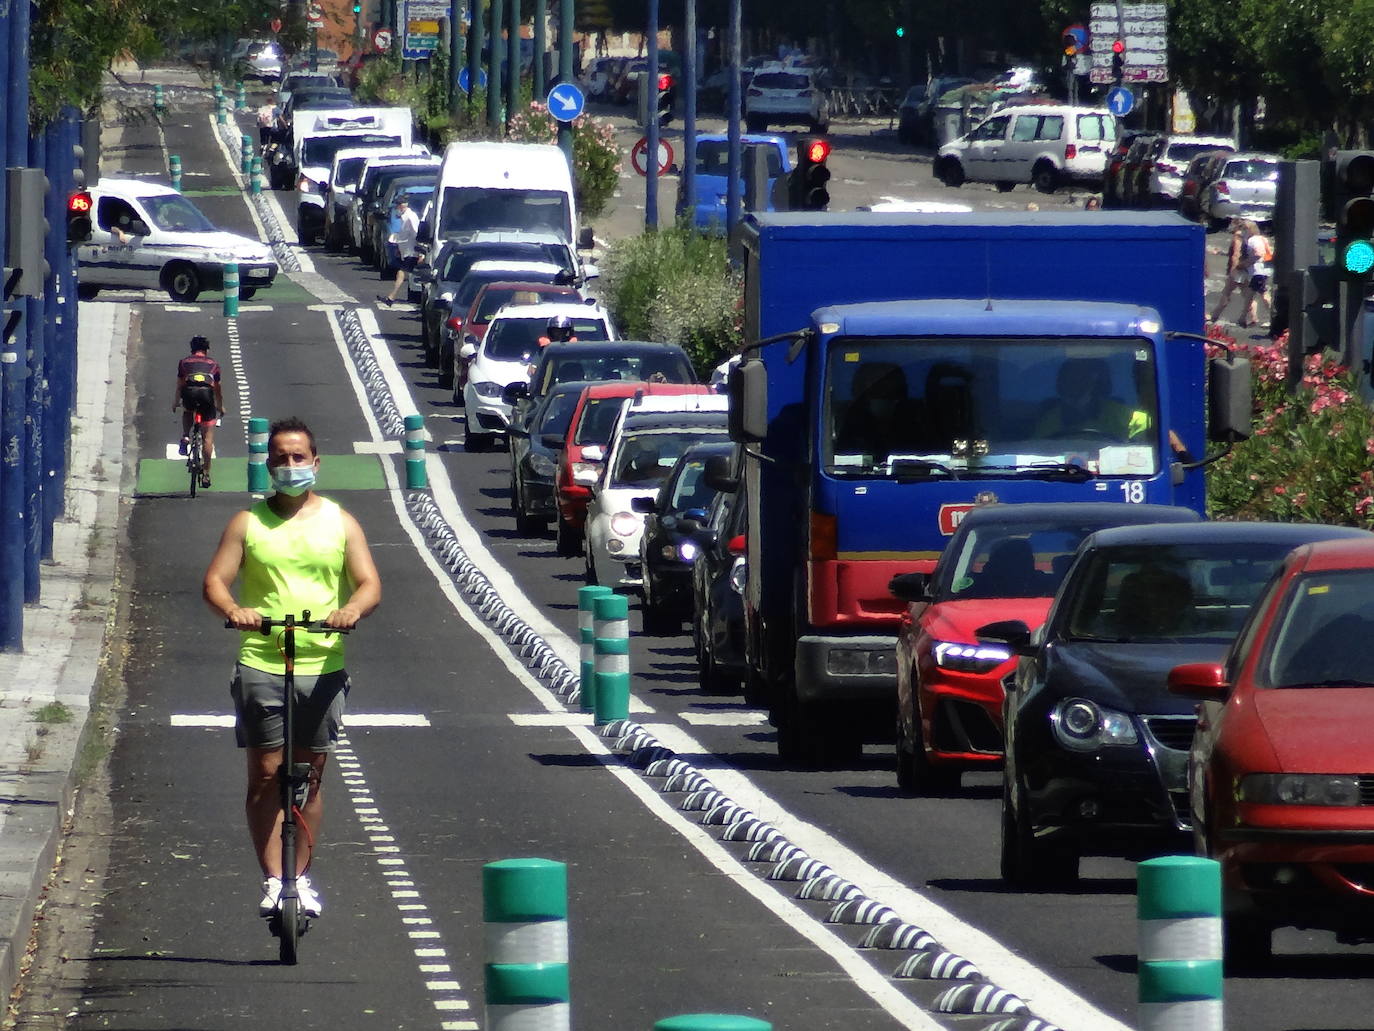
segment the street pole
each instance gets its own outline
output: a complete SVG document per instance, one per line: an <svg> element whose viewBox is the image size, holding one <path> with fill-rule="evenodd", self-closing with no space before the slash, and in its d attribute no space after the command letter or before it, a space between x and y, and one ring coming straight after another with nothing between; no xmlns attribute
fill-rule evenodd
<svg viewBox="0 0 1374 1031"><path fill-rule="evenodd" d="M726 213L727 227L727 240L732 237L740 217L741 189L740 92L741 40L741 0L730 0L728 39L728 88L727 92L728 114L728 172Z"/></svg>
<svg viewBox="0 0 1374 1031"><path fill-rule="evenodd" d="M572 82L574 78L574 59L573 38L575 22L574 11L574 0L560 0L559 9L559 79L563 82ZM572 128L570 123L561 121L558 124L558 143L571 165L573 161L573 147Z"/></svg>
<svg viewBox="0 0 1374 1031"><path fill-rule="evenodd" d="M533 25L532 95L536 102L542 100L547 94L546 71L547 29L547 0L534 0Z"/></svg>
<svg viewBox="0 0 1374 1031"><path fill-rule="evenodd" d="M683 151L680 161L682 192L690 216L694 205L697 93L697 71L698 53L696 0L685 0L684 11L684 29L683 94L684 98L683 121Z"/></svg>
<svg viewBox="0 0 1374 1031"><path fill-rule="evenodd" d="M51 269L43 278L39 294L26 298L28 384L26 402L24 467L25 523L24 600L26 604L35 604L41 600L40 566L43 520L43 464L46 394L44 370L47 338L48 300L51 295ZM28 141L28 167L42 170L46 178L48 171L46 139L53 127L50 123L41 134L31 134ZM43 261L47 263L46 244L49 233L45 235ZM46 213L46 195L42 205Z"/></svg>
<svg viewBox="0 0 1374 1031"><path fill-rule="evenodd" d="M470 121L475 124L479 121L476 106L476 98L482 70L482 53L485 35L481 0L469 0L470 21L467 52L468 88L467 103Z"/></svg>
<svg viewBox="0 0 1374 1031"><path fill-rule="evenodd" d="M639 88L647 94L648 104L640 103L641 110L647 111L646 137L647 141L646 160L646 172L645 227L652 230L658 228L658 170L659 126L657 98L659 67L658 31L659 25L659 0L648 0L647 31L647 69Z"/></svg>
<svg viewBox="0 0 1374 1031"><path fill-rule="evenodd" d="M448 20L449 52L449 76L448 91L450 117L456 119L459 113L461 102L461 90L459 84L460 72L464 65L463 52L462 16L466 0L450 0Z"/></svg>
<svg viewBox="0 0 1374 1031"><path fill-rule="evenodd" d="M490 27L487 98L487 115L488 127L494 132L502 135L502 71L505 48L501 37L504 12L504 0L490 0Z"/></svg>
<svg viewBox="0 0 1374 1031"><path fill-rule="evenodd" d="M506 117L507 127L518 111L521 64L520 30L521 20L521 0L507 0L509 13L507 71L508 75Z"/></svg>

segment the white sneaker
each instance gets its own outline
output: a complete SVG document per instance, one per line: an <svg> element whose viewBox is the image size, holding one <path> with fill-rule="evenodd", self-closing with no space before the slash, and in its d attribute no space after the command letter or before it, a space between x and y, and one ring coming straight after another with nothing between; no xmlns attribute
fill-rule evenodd
<svg viewBox="0 0 1374 1031"><path fill-rule="evenodd" d="M320 917L322 910L322 901L319 895L313 887L307 876L301 876L297 878L296 885L300 903L300 911L304 914L311 917Z"/></svg>
<svg viewBox="0 0 1374 1031"><path fill-rule="evenodd" d="M279 908L279 898L282 887L281 880L276 877L270 877L263 881L263 896L259 906L260 917L270 917Z"/></svg>

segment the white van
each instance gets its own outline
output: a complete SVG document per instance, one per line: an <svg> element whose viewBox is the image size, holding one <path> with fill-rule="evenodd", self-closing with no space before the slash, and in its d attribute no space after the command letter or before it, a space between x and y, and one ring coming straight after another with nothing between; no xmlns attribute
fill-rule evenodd
<svg viewBox="0 0 1374 1031"><path fill-rule="evenodd" d="M569 244L577 240L576 230L578 223L571 171L564 153L554 144L483 142L453 142L445 149L431 216L421 239L431 238L436 243L448 238L479 231L512 230L559 233Z"/></svg>
<svg viewBox="0 0 1374 1031"><path fill-rule="evenodd" d="M224 264L238 264L241 299L251 298L257 290L271 286L279 267L269 247L255 239L219 230L185 196L163 184L138 179L102 178L90 190L93 204L91 237L76 247L79 298L91 299L103 288L165 289L174 301L194 301L203 289L222 289Z"/></svg>
<svg viewBox="0 0 1374 1031"><path fill-rule="evenodd" d="M934 175L948 186L957 187L966 182L993 182L1000 191L1009 191L1019 183L1029 183L1043 193L1053 193L1059 186L1077 182L1100 189L1108 153L1116 143L1117 127L1115 116L1103 109L1048 104L1007 107L992 114L965 135L942 146L933 165Z"/></svg>
<svg viewBox="0 0 1374 1031"><path fill-rule="evenodd" d="M413 143L413 116L409 108L380 108L365 108L309 110L298 114L308 125L294 125L294 161L297 172L297 234L302 244L313 243L322 234L325 224L325 202L324 189L337 152L343 148L378 147L407 148Z"/></svg>

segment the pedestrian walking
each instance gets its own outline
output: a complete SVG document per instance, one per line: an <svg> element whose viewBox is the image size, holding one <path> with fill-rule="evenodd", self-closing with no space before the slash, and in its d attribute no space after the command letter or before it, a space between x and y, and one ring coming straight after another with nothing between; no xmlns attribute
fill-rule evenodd
<svg viewBox="0 0 1374 1031"><path fill-rule="evenodd" d="M1210 324L1219 321L1233 293L1248 282L1250 274L1243 220L1232 219L1227 254L1226 276L1221 295L1212 311L1206 319ZM1213 248L1211 253L1220 253L1218 249Z"/></svg>
<svg viewBox="0 0 1374 1031"><path fill-rule="evenodd" d="M1269 292L1272 270L1273 250L1269 238L1263 234L1257 223L1247 219L1244 224L1246 254L1249 259L1248 277L1243 287L1243 314L1239 325L1244 327L1257 325L1257 300L1262 300L1272 317L1272 305Z"/></svg>
<svg viewBox="0 0 1374 1031"><path fill-rule="evenodd" d="M378 301L390 306L405 287L405 276L415 268L418 259L417 240L419 217L410 209L406 195L401 195L395 202L395 217L387 243L390 261L395 273L395 279L391 289L386 295L378 295Z"/></svg>

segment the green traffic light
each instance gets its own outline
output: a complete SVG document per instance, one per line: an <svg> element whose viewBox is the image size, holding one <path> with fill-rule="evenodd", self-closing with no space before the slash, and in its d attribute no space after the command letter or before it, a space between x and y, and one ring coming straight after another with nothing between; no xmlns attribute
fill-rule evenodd
<svg viewBox="0 0 1374 1031"><path fill-rule="evenodd" d="M897 38L903 38L905 34L905 30L903 26L898 26L895 31Z"/></svg>
<svg viewBox="0 0 1374 1031"><path fill-rule="evenodd" d="M1353 241L1347 245L1341 256L1343 270L1348 274L1363 276L1374 270L1374 243L1368 240L1361 239Z"/></svg>

